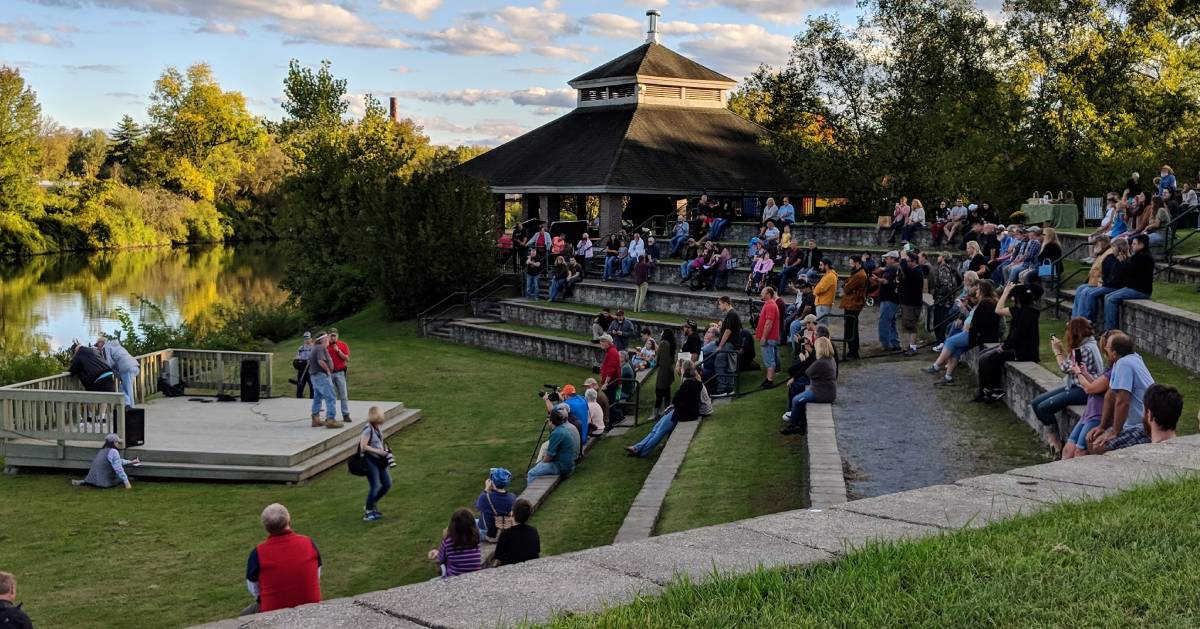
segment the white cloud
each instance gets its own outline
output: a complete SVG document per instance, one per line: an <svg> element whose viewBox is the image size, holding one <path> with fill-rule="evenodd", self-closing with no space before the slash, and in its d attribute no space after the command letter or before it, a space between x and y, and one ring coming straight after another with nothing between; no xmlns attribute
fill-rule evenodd
<svg viewBox="0 0 1200 629"><path fill-rule="evenodd" d="M104 94L107 97L119 99L132 102L141 102L143 95L130 92L108 92Z"/></svg>
<svg viewBox="0 0 1200 629"><path fill-rule="evenodd" d="M578 46L565 47L553 45L544 45L542 46L536 46L530 49L534 54L545 57L568 60L576 62L586 62L589 58L582 47Z"/></svg>
<svg viewBox="0 0 1200 629"><path fill-rule="evenodd" d="M798 22L809 13L828 9L854 7L855 2L851 0L694 0L685 4L690 8L702 8L714 6L720 6L777 23L791 23Z"/></svg>
<svg viewBox="0 0 1200 629"><path fill-rule="evenodd" d="M556 115L561 113L560 109L553 107L545 106L547 107L539 107L534 110L534 114L540 116L547 116Z"/></svg>
<svg viewBox="0 0 1200 629"><path fill-rule="evenodd" d="M438 31L414 34L419 38L429 42L428 49L453 55L472 56L517 54L522 48L510 39L506 34L493 27L481 24L469 23L459 26L453 26Z"/></svg>
<svg viewBox="0 0 1200 629"><path fill-rule="evenodd" d="M591 33L613 38L640 38L643 34L646 26L641 22L625 15L609 13L600 13L584 17L582 21Z"/></svg>
<svg viewBox="0 0 1200 629"><path fill-rule="evenodd" d="M504 26L514 38L521 41L548 42L562 37L576 35L581 32L581 28L565 13L543 10L536 7L505 6L492 14L498 22Z"/></svg>
<svg viewBox="0 0 1200 629"><path fill-rule="evenodd" d="M457 124L441 116L415 117L415 121L428 132L443 132L429 134L439 136L439 141L447 141L451 144L468 144L494 146L508 141L527 131L527 127L511 119L483 119L469 125Z"/></svg>
<svg viewBox="0 0 1200 629"><path fill-rule="evenodd" d="M512 68L507 70L508 72L523 75L542 75L559 73L561 71L556 68L543 66L543 67Z"/></svg>
<svg viewBox="0 0 1200 629"><path fill-rule="evenodd" d="M392 72L403 75L410 73L412 70L412 68L405 66L398 66L390 69Z"/></svg>
<svg viewBox="0 0 1200 629"><path fill-rule="evenodd" d="M195 30L196 33L214 34L223 35L236 35L243 36L247 34L243 29L232 23L213 21L206 21L199 25Z"/></svg>
<svg viewBox="0 0 1200 629"><path fill-rule="evenodd" d="M757 24L667 22L662 24L662 29L665 34L679 37L678 49L683 53L712 68L736 78L750 73L761 64L780 65L786 62L793 41L788 37L771 33Z"/></svg>
<svg viewBox="0 0 1200 629"><path fill-rule="evenodd" d="M10 22L0 22L0 42L9 43L25 43L49 46L70 46L70 42L52 33L47 29L25 20L17 20ZM78 30L71 27L59 27L51 29L60 33L74 32Z"/></svg>
<svg viewBox="0 0 1200 629"><path fill-rule="evenodd" d="M365 115L366 101L366 93L346 93L340 99L348 105L347 111L347 115L352 118L361 118Z"/></svg>
<svg viewBox="0 0 1200 629"><path fill-rule="evenodd" d="M495 104L507 100L518 106L554 107L558 108L571 107L575 105L575 91L568 88L554 89L539 87L532 87L514 91L486 90L469 88L442 92L428 91L407 91L395 92L398 97L439 104L453 104L472 107L478 104Z"/></svg>
<svg viewBox="0 0 1200 629"><path fill-rule="evenodd" d="M406 43L389 35L358 15L351 6L328 0L209 0L181 2L177 0L35 0L41 4L72 7L91 6L188 16L207 21L235 24L242 22L263 23L266 30L286 35L285 43L302 43L319 42L346 46L396 49L410 47Z"/></svg>
<svg viewBox="0 0 1200 629"><path fill-rule="evenodd" d="M443 0L380 0L379 5L382 9L411 14L415 17L421 20L427 19L441 4Z"/></svg>
<svg viewBox="0 0 1200 629"><path fill-rule="evenodd" d="M116 73L121 70L120 66L108 64L86 64L82 65L63 65L62 67L69 72L86 72L109 73Z"/></svg>
<svg viewBox="0 0 1200 629"><path fill-rule="evenodd" d="M572 107L576 104L576 95L574 90L569 88L551 89L537 87L515 91L510 94L513 103L518 105L546 107L557 107L561 108Z"/></svg>

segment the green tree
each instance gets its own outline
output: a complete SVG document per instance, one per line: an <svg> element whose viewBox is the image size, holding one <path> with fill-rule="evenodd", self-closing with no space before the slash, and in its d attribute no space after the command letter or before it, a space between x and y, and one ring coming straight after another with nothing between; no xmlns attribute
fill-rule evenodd
<svg viewBox="0 0 1200 629"><path fill-rule="evenodd" d="M72 143L74 139L74 133L48 116L40 116L38 123L38 142L39 146L38 157L35 169L38 178L53 181L58 181L64 177Z"/></svg>
<svg viewBox="0 0 1200 629"><path fill-rule="evenodd" d="M338 124L347 111L348 106L345 99L347 80L334 77L330 70L331 62L325 59L316 71L311 68L301 66L297 59L292 59L289 64L288 74L284 82L284 99L281 105L286 115L282 124L284 135L297 130Z"/></svg>
<svg viewBox="0 0 1200 629"><path fill-rule="evenodd" d="M27 85L17 69L0 65L0 212L14 212L20 215L28 215L40 208L38 190L34 175L39 153L38 139L40 106L37 102L36 94Z"/></svg>
<svg viewBox="0 0 1200 629"><path fill-rule="evenodd" d="M143 142L144 132L131 116L124 115L116 128L112 131L111 142L105 164L114 179L135 183L142 180L142 175L140 167L141 159L144 148Z"/></svg>
<svg viewBox="0 0 1200 629"><path fill-rule="evenodd" d="M68 157L67 171L73 175L86 178L96 178L108 154L109 140L104 131L96 129L86 132L78 131L72 143Z"/></svg>
<svg viewBox="0 0 1200 629"><path fill-rule="evenodd" d="M194 64L184 74L169 66L156 82L148 112L150 120L147 139L151 151L157 153L158 160L151 160L151 168L160 169L160 178L173 188L197 199L213 200L232 199L237 191L235 181L240 173L251 166L259 151L265 148L268 139L263 124L248 112L244 97L240 92L222 90L207 64Z"/></svg>

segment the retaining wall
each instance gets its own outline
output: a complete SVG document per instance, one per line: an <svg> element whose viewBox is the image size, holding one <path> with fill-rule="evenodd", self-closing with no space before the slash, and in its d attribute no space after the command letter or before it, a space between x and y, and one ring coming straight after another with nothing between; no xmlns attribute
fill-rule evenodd
<svg viewBox="0 0 1200 629"><path fill-rule="evenodd" d="M513 300L500 303L500 317L507 322L554 330L559 329L582 334L589 334L598 309L589 309L585 312L568 311L540 306L536 303ZM631 320L637 328L649 327L656 340L665 328L677 332L679 324L667 324L638 320L635 313L627 313L627 319ZM640 339L633 344L640 345ZM685 320L680 316L680 324Z"/></svg>
<svg viewBox="0 0 1200 629"><path fill-rule="evenodd" d="M448 324L447 329L454 342L465 344L498 351L589 368L601 363L603 356L599 346L588 342L542 336L519 331L495 328L455 321Z"/></svg>
<svg viewBox="0 0 1200 629"><path fill-rule="evenodd" d="M1194 373L1200 374L1200 314L1150 300L1124 300L1120 309L1120 329L1131 335L1138 350L1161 357ZM1074 290L1067 290L1060 312L1064 325L1069 315L1074 296Z"/></svg>
<svg viewBox="0 0 1200 629"><path fill-rule="evenodd" d="M650 284L645 306L646 311L678 313L682 317L694 317L706 320L717 321L721 319L721 313L716 304L718 295L711 292L703 291L693 292L686 289L666 288L661 285ZM632 314L635 293L635 287L627 283L602 283L589 281L576 286L573 302L614 309L624 309ZM734 307L744 320L752 312L757 312L760 307L756 300L741 296L732 298Z"/></svg>

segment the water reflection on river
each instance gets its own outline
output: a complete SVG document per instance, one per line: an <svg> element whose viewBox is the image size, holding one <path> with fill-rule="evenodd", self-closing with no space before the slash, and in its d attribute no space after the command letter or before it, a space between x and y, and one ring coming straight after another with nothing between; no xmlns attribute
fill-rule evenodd
<svg viewBox="0 0 1200 629"><path fill-rule="evenodd" d="M152 313L141 306L140 297L160 306L168 322L200 322L211 316L215 306L279 303L286 295L278 286L283 265L277 246L268 243L193 247L136 249L79 254L48 255L22 259L0 259L0 351L17 353L33 349L55 350L77 339L92 338L102 331L110 332L117 327L116 307L127 308L136 322Z"/></svg>

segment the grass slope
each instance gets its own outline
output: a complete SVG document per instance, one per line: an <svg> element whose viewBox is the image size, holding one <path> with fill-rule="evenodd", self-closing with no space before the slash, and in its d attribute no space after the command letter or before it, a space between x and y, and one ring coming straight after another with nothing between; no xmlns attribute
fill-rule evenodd
<svg viewBox="0 0 1200 629"><path fill-rule="evenodd" d="M973 530L962 530L913 542L873 544L831 564L765 571L699 585L677 584L660 597L649 597L596 614L565 617L549 625L558 628L605 627L1028 627L1135 626L1194 627L1200 624L1200 554L1179 551L1200 545L1195 506L1200 499L1200 482L1190 480L1141 488L1103 501L1065 505L1050 511Z"/></svg>
<svg viewBox="0 0 1200 629"><path fill-rule="evenodd" d="M68 475L30 472L0 478L0 568L19 575L21 600L40 627L112 627L118 617L142 627L182 626L233 616L250 601L242 580L247 552L264 537L257 517L264 505L279 500L292 511L296 531L315 537L324 558L323 595L332 598L424 580L435 574L423 554L437 543L453 509L472 505L490 466L506 466L514 472L517 492L524 487L523 474L545 411L535 395L544 382L577 383L592 374L585 369L419 338L412 323L387 323L375 308L338 324L353 353L352 396L365 399L398 400L424 411L424 419L390 440L400 465L393 471L394 487L379 506L389 517L373 525L360 520L367 483L338 467L300 486L135 481L134 491L71 489ZM595 448L573 478L557 490L533 523L541 527L546 553L610 543L651 463L625 461L614 439ZM289 374L292 343L285 343L276 355L276 374Z"/></svg>

